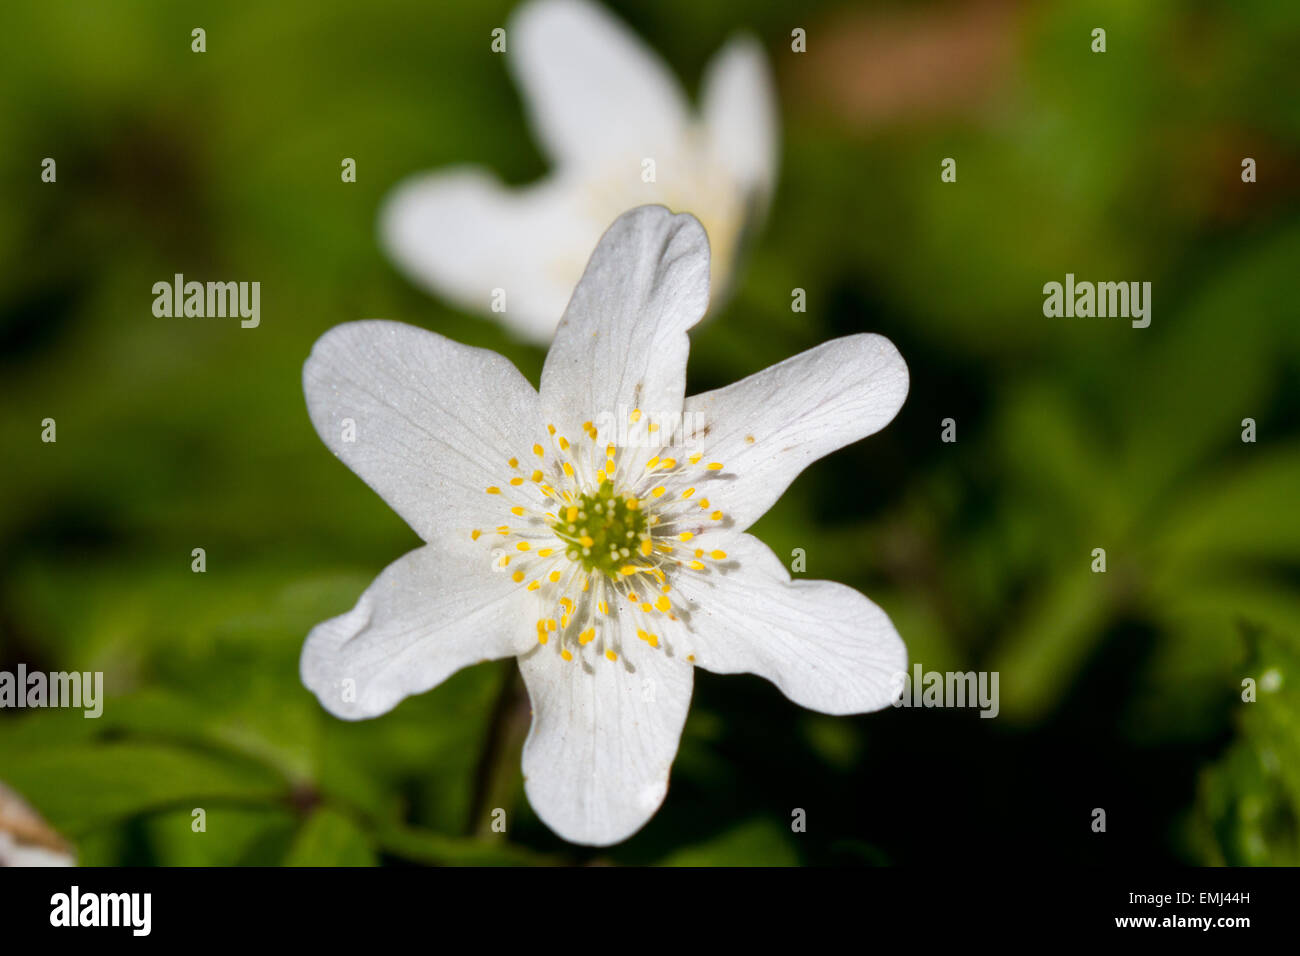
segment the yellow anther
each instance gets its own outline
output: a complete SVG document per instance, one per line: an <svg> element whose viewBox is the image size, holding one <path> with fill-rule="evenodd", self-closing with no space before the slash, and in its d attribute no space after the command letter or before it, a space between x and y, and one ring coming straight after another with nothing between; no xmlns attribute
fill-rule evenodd
<svg viewBox="0 0 1300 956"><path fill-rule="evenodd" d="M659 498L666 492L666 488L663 486L658 486L651 491L651 496L655 498Z"/></svg>
<svg viewBox="0 0 1300 956"><path fill-rule="evenodd" d="M477 529L471 531L471 540L477 541L481 535L481 531Z"/></svg>
<svg viewBox="0 0 1300 956"><path fill-rule="evenodd" d="M500 488L496 486L490 486L486 488L486 493L492 495L497 495L501 494Z"/></svg>
<svg viewBox="0 0 1300 956"><path fill-rule="evenodd" d="M653 541L648 537L643 539L640 546L640 551L643 556L649 556L653 550Z"/></svg>
<svg viewBox="0 0 1300 956"><path fill-rule="evenodd" d="M550 573L549 579L552 583L559 582L561 575L561 571L557 570Z"/></svg>
<svg viewBox="0 0 1300 956"><path fill-rule="evenodd" d="M719 471L723 469L724 465L718 462L712 462L707 465L707 470L714 471Z"/></svg>
<svg viewBox="0 0 1300 956"><path fill-rule="evenodd" d="M625 565L619 568L619 573L624 576L628 576L636 573L638 569L634 566L630 565Z"/></svg>
<svg viewBox="0 0 1300 956"><path fill-rule="evenodd" d="M648 642L652 648L657 648L659 644L659 640L656 634L651 633L648 638Z"/></svg>
<svg viewBox="0 0 1300 956"><path fill-rule="evenodd" d="M549 434L553 436L556 432L556 427L552 424L548 424L547 427Z"/></svg>
<svg viewBox="0 0 1300 956"><path fill-rule="evenodd" d="M598 606L599 612L603 615L608 615L608 604L603 600L598 602Z"/></svg>
<svg viewBox="0 0 1300 956"><path fill-rule="evenodd" d="M579 540L579 543L584 547L590 547L594 545L594 539L587 535L583 535Z"/></svg>
<svg viewBox="0 0 1300 956"><path fill-rule="evenodd" d="M517 571L512 574L512 579L515 583L519 583L523 581L525 575L523 571Z"/></svg>
<svg viewBox="0 0 1300 956"><path fill-rule="evenodd" d="M633 409L629 417L630 423L635 423L639 421L642 417L642 413L640 409Z"/></svg>
<svg viewBox="0 0 1300 956"><path fill-rule="evenodd" d="M511 478L509 483L513 486L518 487L524 483L524 479L521 477L516 476L516 477Z"/></svg>
<svg viewBox="0 0 1300 956"><path fill-rule="evenodd" d="M566 437L561 436L558 440L559 447L563 451L567 451L569 447L569 443Z"/></svg>
<svg viewBox="0 0 1300 956"><path fill-rule="evenodd" d="M705 565L701 562L697 560L689 562L689 567L695 570L705 570Z"/></svg>
<svg viewBox="0 0 1300 956"><path fill-rule="evenodd" d="M567 662L572 660L572 653L567 649L562 649L561 654L561 658Z"/></svg>
<svg viewBox="0 0 1300 956"><path fill-rule="evenodd" d="M530 480L535 483L541 482L543 478L543 472L539 470L534 470L530 476Z"/></svg>
<svg viewBox="0 0 1300 956"><path fill-rule="evenodd" d="M675 459L671 458L666 458L661 460L660 464L660 468L664 470L670 470L676 467L677 463Z"/></svg>
<svg viewBox="0 0 1300 956"><path fill-rule="evenodd" d="M548 557L554 553L554 549L550 548L546 548L538 551L537 554L540 557Z"/></svg>
<svg viewBox="0 0 1300 956"><path fill-rule="evenodd" d="M688 457L688 462L691 464L697 464L702 458L702 454L696 453Z"/></svg>
<svg viewBox="0 0 1300 956"><path fill-rule="evenodd" d="M607 659L612 662L617 661L618 656L616 652L611 649L606 649L606 655Z"/></svg>
<svg viewBox="0 0 1300 956"><path fill-rule="evenodd" d="M643 613L650 613L653 609L652 605L648 603L642 603L640 607Z"/></svg>
<svg viewBox="0 0 1300 956"><path fill-rule="evenodd" d="M552 618L550 619L546 619L545 623L545 627L547 631L552 631L556 630L557 626L556 621Z"/></svg>
<svg viewBox="0 0 1300 956"><path fill-rule="evenodd" d="M581 645L585 645L591 642L595 636L595 628L588 628L580 633L578 640Z"/></svg>
<svg viewBox="0 0 1300 956"><path fill-rule="evenodd" d="M671 603L667 597L661 595L655 602L655 608L662 612L667 612L671 607Z"/></svg>
<svg viewBox="0 0 1300 956"><path fill-rule="evenodd" d="M561 598L559 603L571 614L574 609L574 604L572 600L566 596Z"/></svg>
<svg viewBox="0 0 1300 956"><path fill-rule="evenodd" d="M713 550L710 555L714 560L725 560L727 557L727 552L720 550Z"/></svg>
<svg viewBox="0 0 1300 956"><path fill-rule="evenodd" d="M565 461L562 466L562 469L565 475L571 477L574 475L574 471L573 467L569 462Z"/></svg>
<svg viewBox="0 0 1300 956"><path fill-rule="evenodd" d="M534 580L527 585L527 590L532 591L538 590L541 585L541 581Z"/></svg>
<svg viewBox="0 0 1300 956"><path fill-rule="evenodd" d="M520 506L515 506L510 509L512 514L519 516L523 516L525 511L524 507Z"/></svg>
<svg viewBox="0 0 1300 956"><path fill-rule="evenodd" d="M545 453L542 444L534 444L533 449L532 448L534 454L539 457L543 457Z"/></svg>
<svg viewBox="0 0 1300 956"><path fill-rule="evenodd" d="M677 536L679 540L684 542L689 541L694 537L694 534L690 532L682 532Z"/></svg>
<svg viewBox="0 0 1300 956"><path fill-rule="evenodd" d="M530 550L531 545L526 541L521 541L516 545L517 549L522 552Z"/></svg>
<svg viewBox="0 0 1300 956"><path fill-rule="evenodd" d="M501 535L508 535L510 532L510 528L506 525L502 525L497 528L496 532Z"/></svg>
<svg viewBox="0 0 1300 956"><path fill-rule="evenodd" d="M512 456L508 461L509 466L512 468L516 468L518 465L518 459Z"/></svg>
<svg viewBox="0 0 1300 956"><path fill-rule="evenodd" d="M654 469L660 460L658 456L654 456L646 462L645 469L650 470Z"/></svg>
<svg viewBox="0 0 1300 956"><path fill-rule="evenodd" d="M704 498L700 500L699 505L701 509L706 510L710 507L710 502L708 498Z"/></svg>
<svg viewBox="0 0 1300 956"><path fill-rule="evenodd" d="M544 632L540 632L538 635L538 640L540 644L545 645L548 641L548 635Z"/></svg>
<svg viewBox="0 0 1300 956"><path fill-rule="evenodd" d="M724 516L723 512L719 510L720 511L715 511L710 515L710 519L714 521L720 521Z"/></svg>

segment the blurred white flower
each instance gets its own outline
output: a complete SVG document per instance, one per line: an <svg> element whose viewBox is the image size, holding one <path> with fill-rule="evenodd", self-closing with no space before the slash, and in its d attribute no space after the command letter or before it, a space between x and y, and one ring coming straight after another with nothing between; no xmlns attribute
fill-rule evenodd
<svg viewBox="0 0 1300 956"><path fill-rule="evenodd" d="M0 782L0 867L55 867L75 865L75 858L70 847L31 806L9 787Z"/></svg>
<svg viewBox="0 0 1300 956"><path fill-rule="evenodd" d="M382 210L380 232L389 255L412 280L468 310L494 316L527 340L549 344L572 290L604 229L623 211L642 204L659 204L697 216L706 228L713 251L713 287L716 296L728 288L744 235L764 217L776 177L778 138L775 101L765 57L756 40L736 37L713 58L703 78L700 113L695 115L675 78L657 55L609 13L585 0L534 0L523 5L509 23L506 58L522 92L533 127L554 168L544 180L523 188L507 187L479 168L455 168L417 176L396 187Z"/></svg>
<svg viewBox="0 0 1300 956"><path fill-rule="evenodd" d="M601 240L570 302L543 367L540 394L505 358L410 326L377 320L344 324L321 336L304 368L304 388L312 421L326 444L393 507L427 543L386 568L350 612L316 626L307 639L300 664L303 681L332 713L348 719L375 717L471 663L516 656L531 699L534 719L522 756L528 798L541 819L570 842L601 845L623 840L642 826L662 802L692 693L693 669L760 674L802 706L837 715L884 708L898 695L894 677L906 670L906 650L885 613L861 594L839 583L791 579L779 558L746 532L808 463L882 428L898 413L908 390L907 366L888 339L864 334L836 339L725 388L685 398L688 333L709 304L709 243L697 219L653 205L621 215Z"/></svg>

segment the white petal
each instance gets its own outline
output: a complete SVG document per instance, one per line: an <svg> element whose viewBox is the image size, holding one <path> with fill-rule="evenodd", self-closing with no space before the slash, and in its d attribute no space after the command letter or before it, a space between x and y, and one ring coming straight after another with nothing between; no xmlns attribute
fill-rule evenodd
<svg viewBox="0 0 1300 956"><path fill-rule="evenodd" d="M829 714L861 713L881 709L898 697L907 665L907 650L886 614L862 594L844 585L826 581L792 580L781 562L762 542L745 533L726 539L727 560L717 563L708 574L678 575L674 582L679 598L688 601L690 646L677 649L694 655L694 664L717 673L753 673L772 681L788 698L804 707Z"/></svg>
<svg viewBox="0 0 1300 956"><path fill-rule="evenodd" d="M536 599L504 573L493 573L488 549L467 540L451 539L444 545L420 547L389 565L363 594L353 610L316 626L307 637L300 663L301 679L331 713L346 719L362 719L386 713L406 697L427 691L464 666L520 654L535 642L527 627Z"/></svg>
<svg viewBox="0 0 1300 956"><path fill-rule="evenodd" d="M779 125L775 94L766 56L760 44L753 37L743 36L732 40L711 60L702 83L702 111L710 152L714 161L724 167L748 194L751 213L762 215L777 177Z"/></svg>
<svg viewBox="0 0 1300 956"><path fill-rule="evenodd" d="M728 516L732 530L743 530L765 513L803 469L818 458L882 429L898 413L908 392L909 378L906 363L890 341L878 335L861 334L832 340L731 385L686 399L684 423L703 439L687 445L703 454L704 460L721 463L726 467L699 489Z"/></svg>
<svg viewBox="0 0 1300 956"><path fill-rule="evenodd" d="M8 833L0 830L0 867L69 867L77 865L75 859L70 853L50 849L42 846L20 842Z"/></svg>
<svg viewBox="0 0 1300 956"><path fill-rule="evenodd" d="M0 781L0 867L43 867L76 866L76 860L71 848L64 840L17 792Z"/></svg>
<svg viewBox="0 0 1300 956"><path fill-rule="evenodd" d="M545 363L541 383L542 408L549 417L573 433L585 420L597 421L600 415L627 416L636 408L655 418L673 418L681 413L689 344L686 331L698 322L708 307L709 292L709 245L704 229L692 215L674 215L661 206L643 206L621 214L601 239L566 310Z"/></svg>
<svg viewBox="0 0 1300 956"><path fill-rule="evenodd" d="M544 648L519 660L532 703L533 721L522 758L526 792L533 809L554 832L572 843L607 846L630 837L646 823L663 801L692 693L692 669L682 658L668 658L662 650L652 651L628 633L623 646L638 645L634 656L614 662L598 657L588 670L577 660L565 664ZM624 663L632 663L636 672L630 673Z"/></svg>
<svg viewBox="0 0 1300 956"><path fill-rule="evenodd" d="M521 456L541 434L536 391L508 360L490 351L461 345L429 331L398 323L373 320L337 325L318 340L303 369L304 390L311 419L325 444L370 486L427 542L446 534L467 535L471 529L497 525L503 510L500 497L485 494L488 486L501 486L509 479L508 459Z"/></svg>
<svg viewBox="0 0 1300 956"><path fill-rule="evenodd" d="M689 122L688 107L677 80L659 57L615 17L597 5L583 0L532 0L516 13L508 31L508 56L541 143L550 156L561 166L608 169L623 166L630 181L640 175L640 160L674 148L685 138Z"/></svg>
<svg viewBox="0 0 1300 956"><path fill-rule="evenodd" d="M603 227L586 214L589 203L570 180L556 177L526 188L510 189L483 171L456 169L411 178L398 186L386 201L380 220L381 238L390 257L412 279L430 291L444 295L467 311L491 315L530 341L548 344Z"/></svg>

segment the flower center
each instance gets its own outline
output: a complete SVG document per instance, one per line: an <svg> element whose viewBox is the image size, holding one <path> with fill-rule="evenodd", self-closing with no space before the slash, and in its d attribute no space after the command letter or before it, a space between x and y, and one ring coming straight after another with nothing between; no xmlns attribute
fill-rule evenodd
<svg viewBox="0 0 1300 956"><path fill-rule="evenodd" d="M630 495L617 495L612 482L605 479L595 491L580 494L575 504L566 506L553 528L556 537L567 544L565 552L570 561L581 564L587 571L601 573L612 579L617 578L619 570L634 554L653 547L647 519L638 499Z"/></svg>
<svg viewBox="0 0 1300 956"><path fill-rule="evenodd" d="M673 576L712 573L707 561L726 561L726 552L700 547L693 539L726 519L703 491L713 482L724 478L722 463L705 461L702 453L682 451L683 460L671 456L663 427L636 408L626 419L625 445L600 441L600 430L590 421L581 426L585 437L572 441L547 424L550 448L534 443L527 464L511 457L508 481L485 488L488 495L501 499L510 516L493 535L494 568L536 597L541 615L536 621L537 641L566 663L584 658L591 647L594 658L617 662L626 654L622 638L632 635L650 651L673 652L662 636L666 621L678 621ZM473 541L485 536L484 528L469 531ZM646 459L646 448L660 451Z"/></svg>

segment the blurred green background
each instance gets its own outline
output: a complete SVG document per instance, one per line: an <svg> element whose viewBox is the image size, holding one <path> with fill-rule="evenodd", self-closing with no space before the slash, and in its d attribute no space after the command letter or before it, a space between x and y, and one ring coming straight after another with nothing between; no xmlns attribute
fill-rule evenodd
<svg viewBox="0 0 1300 956"><path fill-rule="evenodd" d="M374 218L386 191L409 172L478 162L521 184L545 171L502 58L489 53L489 35L510 13L506 2L49 3L11 0L0 13L0 542L0 669L103 670L109 695L99 721L65 710L0 712L0 774L93 864L413 863L948 864L979 860L1300 864L1300 330L1295 307L1300 260L1300 7L1292 2L790 3L614 5L695 91L706 60L738 27L757 33L771 55L783 113L782 170L773 210L724 312L694 336L689 389L718 387L834 336L869 330L890 336L910 364L913 391L894 425L811 468L754 530L781 555L805 548L808 576L847 582L883 605L926 670L999 670L1002 714L990 721L971 710L898 710L846 719L804 712L759 678L697 674L696 696L663 810L627 844L595 851L564 845L535 818L523 797L517 762L528 711L511 662L474 667L379 719L352 725L329 717L297 680L297 656L310 626L349 607L382 567L418 543L414 533L321 445L305 414L299 370L315 338L336 323L372 316L411 322L506 354L536 383L544 354L415 290L380 254ZM175 274L262 282L262 324L152 316L152 284ZM1064 277L1153 282L1153 322L1142 331L1119 319L1045 319L1041 286ZM492 807L507 809L508 833L484 832ZM957 158L958 183L940 183L940 159ZM340 183L341 158L357 159L358 182ZM791 288L807 289L808 313L790 312ZM1108 29L1108 53L1089 52L1095 26ZM207 29L207 54L189 52L194 26ZM956 418L958 442L940 442L940 419ZM808 53L789 51L793 27L807 29ZM1089 572L1094 547L1108 551L1107 574ZM57 158L57 184L39 181L45 156ZM1258 160L1258 183L1240 182L1245 156ZM1240 700L1245 677L1262 682L1256 703ZM193 807L207 809L207 833L190 832ZM807 810L808 832L791 833L791 809ZM57 444L40 442L45 417L57 419ZM194 547L207 549L207 573L190 571ZM1107 833L1089 828L1096 807L1107 810ZM1241 442L1246 417L1257 421L1258 442Z"/></svg>

